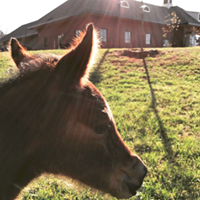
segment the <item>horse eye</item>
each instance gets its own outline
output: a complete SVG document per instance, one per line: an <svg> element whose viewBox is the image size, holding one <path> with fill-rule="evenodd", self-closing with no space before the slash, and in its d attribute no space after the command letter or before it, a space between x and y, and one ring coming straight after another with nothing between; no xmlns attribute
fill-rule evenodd
<svg viewBox="0 0 200 200"><path fill-rule="evenodd" d="M94 129L97 134L103 134L107 132L109 128L109 125L105 124L100 124L102 125L97 125Z"/></svg>

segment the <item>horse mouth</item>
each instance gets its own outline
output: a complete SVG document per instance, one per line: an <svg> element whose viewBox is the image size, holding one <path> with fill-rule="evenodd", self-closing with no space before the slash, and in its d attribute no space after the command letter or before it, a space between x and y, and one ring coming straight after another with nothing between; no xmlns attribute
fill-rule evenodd
<svg viewBox="0 0 200 200"><path fill-rule="evenodd" d="M136 195L136 191L141 187L139 185L139 187L134 184L129 182L125 182L126 186L127 186L129 191L132 195L132 196Z"/></svg>

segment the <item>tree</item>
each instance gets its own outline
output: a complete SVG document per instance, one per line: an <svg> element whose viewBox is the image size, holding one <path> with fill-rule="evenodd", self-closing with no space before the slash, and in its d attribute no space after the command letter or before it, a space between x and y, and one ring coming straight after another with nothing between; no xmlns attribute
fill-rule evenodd
<svg viewBox="0 0 200 200"><path fill-rule="evenodd" d="M192 27L191 30L191 34L194 35L200 35L200 29L195 27Z"/></svg>
<svg viewBox="0 0 200 200"><path fill-rule="evenodd" d="M176 30L177 32L180 26L181 20L177 15L176 12L172 12L172 13L165 17L167 18L166 20L167 26L163 27L162 29L164 34L163 35L164 38L168 38L171 37L171 41L173 41L173 37Z"/></svg>
<svg viewBox="0 0 200 200"><path fill-rule="evenodd" d="M4 34L3 31L0 30L0 39L6 35Z"/></svg>

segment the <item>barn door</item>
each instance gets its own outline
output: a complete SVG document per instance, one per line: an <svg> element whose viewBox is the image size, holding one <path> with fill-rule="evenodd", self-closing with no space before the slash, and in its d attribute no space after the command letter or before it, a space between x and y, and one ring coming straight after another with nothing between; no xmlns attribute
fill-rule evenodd
<svg viewBox="0 0 200 200"><path fill-rule="evenodd" d="M195 35L191 34L187 34L186 37L186 45L187 47L191 47L195 46L196 42L196 40Z"/></svg>

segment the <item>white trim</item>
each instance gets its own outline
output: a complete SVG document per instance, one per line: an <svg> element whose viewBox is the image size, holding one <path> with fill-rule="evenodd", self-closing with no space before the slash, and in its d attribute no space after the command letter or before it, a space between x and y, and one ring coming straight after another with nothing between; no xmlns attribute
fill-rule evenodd
<svg viewBox="0 0 200 200"><path fill-rule="evenodd" d="M164 40L163 41L163 46L165 47L169 47L169 41L170 40L166 39Z"/></svg>
<svg viewBox="0 0 200 200"><path fill-rule="evenodd" d="M81 30L76 30L76 36L80 36L81 32Z"/></svg>
<svg viewBox="0 0 200 200"><path fill-rule="evenodd" d="M190 34L189 41L189 47L191 47L195 46L196 42L196 40L195 35Z"/></svg>
<svg viewBox="0 0 200 200"><path fill-rule="evenodd" d="M143 8L143 12L150 13L150 9L149 6L145 5L145 6L141 8ZM146 9L147 9L147 10L146 11Z"/></svg>
<svg viewBox="0 0 200 200"><path fill-rule="evenodd" d="M151 34L148 34L147 32L146 37L146 44L149 45L151 44Z"/></svg>
<svg viewBox="0 0 200 200"><path fill-rule="evenodd" d="M129 3L125 0L120 0L120 6L123 8L129 8Z"/></svg>
<svg viewBox="0 0 200 200"><path fill-rule="evenodd" d="M131 43L131 32L129 31L125 31L125 42L126 44Z"/></svg>
<svg viewBox="0 0 200 200"><path fill-rule="evenodd" d="M167 0L167 2L164 1L163 4L163 6L167 7L168 9L173 6L172 1L173 0Z"/></svg>
<svg viewBox="0 0 200 200"><path fill-rule="evenodd" d="M103 42L107 42L107 29L100 29L100 41Z"/></svg>

